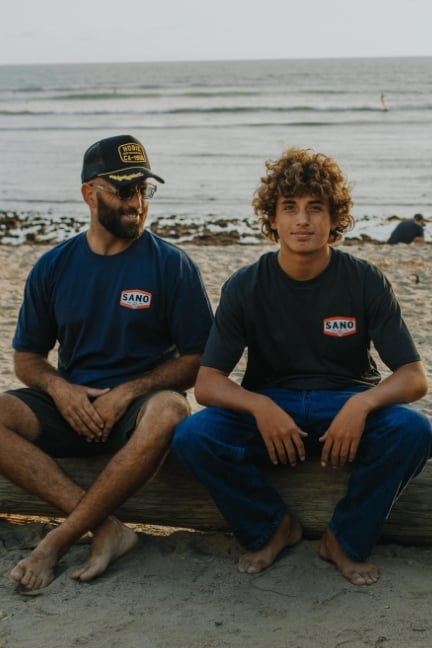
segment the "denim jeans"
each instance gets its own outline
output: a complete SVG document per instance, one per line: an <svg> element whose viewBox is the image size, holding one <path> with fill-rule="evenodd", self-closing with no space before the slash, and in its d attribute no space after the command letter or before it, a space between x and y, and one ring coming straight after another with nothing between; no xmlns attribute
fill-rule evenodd
<svg viewBox="0 0 432 648"><path fill-rule="evenodd" d="M173 451L179 462L204 483L237 539L247 550L256 550L266 544L288 510L286 504L277 492L264 478L259 466L264 461L270 461L264 443L252 416L216 407L209 407L198 412L180 423L176 428L173 441ZM367 558L378 540L384 524L393 504L411 478L419 473L432 453L432 429L428 417L408 405L391 405L371 413L368 417L348 482L346 493L336 506L328 526L343 549L352 559L363 560ZM268 396L292 417L298 426L310 436L304 439L307 457L320 452L322 445L318 440L347 400L365 387L355 387L350 389L301 391L282 389L267 389L260 392Z"/></svg>

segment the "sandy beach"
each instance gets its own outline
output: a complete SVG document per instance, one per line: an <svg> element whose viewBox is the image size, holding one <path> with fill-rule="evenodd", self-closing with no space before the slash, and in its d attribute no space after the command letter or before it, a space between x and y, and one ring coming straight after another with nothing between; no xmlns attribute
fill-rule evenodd
<svg viewBox="0 0 432 648"><path fill-rule="evenodd" d="M371 559L381 567L383 577L372 587L355 587L343 578L334 568L317 557L318 541L306 540L281 556L274 566L262 574L251 576L239 574L234 566L241 549L229 533L197 533L192 530L139 526L139 542L136 548L117 562L100 578L87 584L77 583L68 576L78 563L84 562L88 549L85 539L78 544L61 560L56 580L45 590L25 594L9 577L10 570L28 551L54 521L3 517L0 521L0 648L115 648L239 648L244 646L282 648L429 648L432 644L432 546L378 545ZM342 249L377 264L389 277L424 361L432 385L432 310L430 304L432 276L432 246L392 246L369 243L342 244ZM26 244L14 247L0 244L0 389L20 384L13 376L10 344L27 272L47 246ZM221 284L236 268L253 261L271 246L263 245L184 246L199 265L213 304L217 305ZM432 417L432 393L414 405Z"/></svg>

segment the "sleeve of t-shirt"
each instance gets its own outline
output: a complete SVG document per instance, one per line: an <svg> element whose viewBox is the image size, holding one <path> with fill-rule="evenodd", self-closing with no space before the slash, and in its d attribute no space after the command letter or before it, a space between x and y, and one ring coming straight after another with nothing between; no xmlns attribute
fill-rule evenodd
<svg viewBox="0 0 432 648"><path fill-rule="evenodd" d="M208 366L228 373L232 371L241 357L246 345L243 322L244 316L240 294L239 282L235 274L223 286L219 305L216 311L215 318L201 362L201 366Z"/></svg>
<svg viewBox="0 0 432 648"><path fill-rule="evenodd" d="M178 351L182 355L203 352L213 320L213 314L209 299L198 268L187 255L181 255L177 266L171 269L173 277L166 277L166 281L172 285L169 317L171 324L171 337Z"/></svg>
<svg viewBox="0 0 432 648"><path fill-rule="evenodd" d="M45 266L43 260L39 260L32 269L26 281L24 292L24 298L19 313L15 332L12 343L13 348L19 351L31 352L45 355L54 347L57 337L57 329L53 312L53 305L50 295L49 268Z"/></svg>
<svg viewBox="0 0 432 648"><path fill-rule="evenodd" d="M421 360L415 344L401 313L401 309L389 281L377 268L371 267L370 274L366 283L367 287L366 297L367 301L369 334L382 361L393 371L406 364Z"/></svg>

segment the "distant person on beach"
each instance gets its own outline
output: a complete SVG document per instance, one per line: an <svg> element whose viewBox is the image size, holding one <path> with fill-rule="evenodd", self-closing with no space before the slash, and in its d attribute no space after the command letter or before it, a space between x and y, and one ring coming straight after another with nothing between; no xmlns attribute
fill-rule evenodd
<svg viewBox="0 0 432 648"><path fill-rule="evenodd" d="M184 252L144 229L150 200L157 187L148 180L164 181L151 170L144 146L132 136L121 135L97 141L84 153L81 194L90 211L90 228L43 254L28 276L13 343L16 376L28 387L9 391L0 396L0 472L11 481L58 508L67 519L41 541L32 553L16 564L10 576L30 591L47 586L54 577L54 566L76 540L88 531L94 532L89 561L71 575L85 582L104 572L108 565L136 545L137 534L111 515L133 492L153 476L165 458L175 425L191 412L184 392L194 384L200 359L213 317L198 269ZM78 457L114 454L87 493L64 473L52 457ZM58 341L58 369L48 361L48 355Z"/></svg>
<svg viewBox="0 0 432 648"><path fill-rule="evenodd" d="M422 214L419 213L414 215L412 219L404 220L398 224L391 234L388 240L388 244L406 243L404 244L417 243L425 243L424 234L424 229L426 222Z"/></svg>
<svg viewBox="0 0 432 648"><path fill-rule="evenodd" d="M388 109L385 102L385 95L383 94L382 93L380 98L381 100L382 110L387 113Z"/></svg>
<svg viewBox="0 0 432 648"><path fill-rule="evenodd" d="M265 236L280 246L232 275L225 283L197 379L195 393L198 403L208 406L177 425L172 446L178 460L205 484L246 553L239 558L238 570L254 575L271 566L282 550L302 540L302 526L259 469L262 463L294 467L309 456L319 456L322 468L338 468L350 463L352 468L345 496L337 504L319 547L320 558L332 562L346 579L356 585L371 585L379 579L379 567L366 561L378 539L393 503L431 455L432 431L428 418L407 403L417 400L428 391L424 368L388 280L376 267L332 246L352 224L350 190L336 161L322 154L296 148L286 150L278 160L266 162L267 171L254 196L253 205ZM246 348L247 364L241 386L229 377ZM372 342L391 374L382 380L370 351Z"/></svg>

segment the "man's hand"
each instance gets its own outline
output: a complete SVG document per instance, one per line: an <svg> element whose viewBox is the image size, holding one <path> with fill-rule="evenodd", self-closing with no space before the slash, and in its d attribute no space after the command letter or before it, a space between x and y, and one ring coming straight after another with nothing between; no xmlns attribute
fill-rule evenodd
<svg viewBox="0 0 432 648"><path fill-rule="evenodd" d="M96 408L92 401L108 393L110 389L100 389L85 387L87 386L74 385L62 380L57 382L54 388L50 390L50 394L53 399L58 410L73 429L80 435L86 437L87 441L105 441L105 430L106 422Z"/></svg>
<svg viewBox="0 0 432 648"><path fill-rule="evenodd" d="M392 404L412 402L424 396L427 392L428 385L425 370L422 362L417 361L403 365L381 381L380 383L353 396L348 400L334 419L326 432L320 439L324 444L321 457L321 462L324 467L329 463L334 467L342 466L349 462L354 461L364 429L367 417L372 412Z"/></svg>
<svg viewBox="0 0 432 648"><path fill-rule="evenodd" d="M270 399L265 399L260 404L259 408L254 413L258 428L266 446L269 457L272 463L276 465L279 463L285 464L289 463L292 467L296 466L298 460L305 461L305 451L302 437L309 436L299 428L290 416Z"/></svg>
<svg viewBox="0 0 432 648"><path fill-rule="evenodd" d="M96 411L104 422L101 438L97 440L104 442L107 440L112 429L115 424L122 416L131 402L131 398L124 391L121 385L99 395L93 402L93 406Z"/></svg>
<svg viewBox="0 0 432 648"><path fill-rule="evenodd" d="M367 412L358 399L352 397L345 404L333 420L326 432L321 436L319 440L324 443L321 455L321 464L324 468L330 463L333 468L341 467L354 461L364 429L367 415Z"/></svg>

